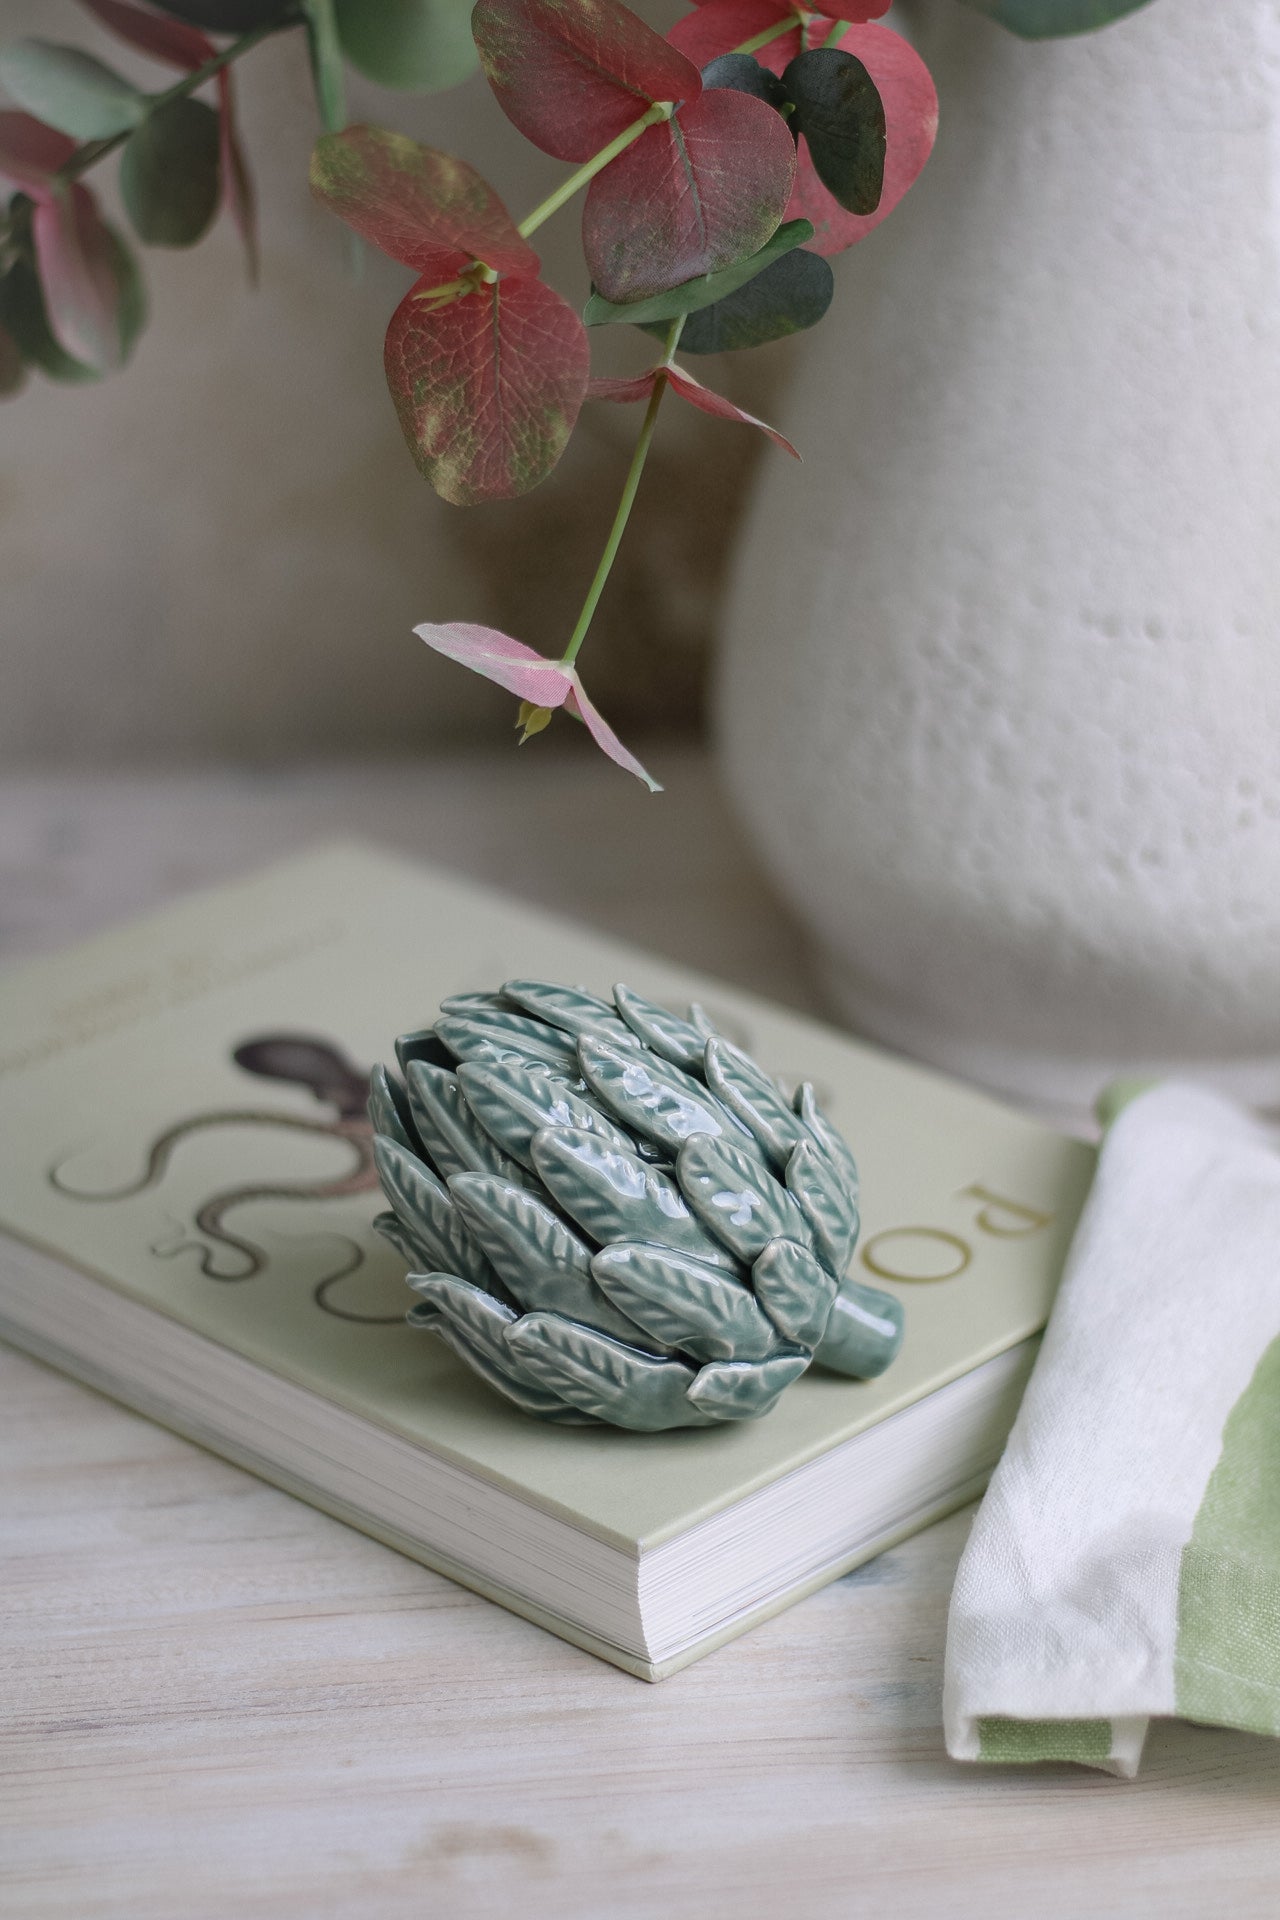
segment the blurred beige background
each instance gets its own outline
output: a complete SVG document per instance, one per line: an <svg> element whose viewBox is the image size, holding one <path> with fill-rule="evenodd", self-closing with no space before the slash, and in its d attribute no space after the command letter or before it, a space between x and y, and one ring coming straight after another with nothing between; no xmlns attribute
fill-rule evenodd
<svg viewBox="0 0 1280 1920"><path fill-rule="evenodd" d="M5 673L0 749L5 762L160 760L412 747L505 737L510 701L471 676L432 658L410 632L415 621L472 618L502 626L551 653L563 645L607 529L639 418L633 409L589 406L562 466L537 493L516 504L462 511L435 499L405 451L381 374L382 331L410 275L373 253L352 280L338 223L310 203L305 178L315 122L302 36L294 31L249 54L239 69L242 126L260 194L264 269L259 291L248 288L237 238L225 217L193 251L145 250L152 318L129 368L95 386L63 389L37 377L0 415L0 574ZM612 721L631 732L698 726L706 646L729 536L757 450L755 436L671 405L663 421L628 541L584 662L590 687ZM435 98L386 94L351 77L351 115L393 125L479 164L519 215L564 173L514 134L481 80ZM115 46L71 0L2 0L0 31L74 41L158 88L166 72ZM549 278L573 300L586 293L572 209L539 235ZM754 406L766 405L786 348L770 348L746 366L706 362L711 380ZM601 367L644 365L642 337L618 328L596 356ZM680 9L649 9L660 26ZM94 179L113 181L111 160Z"/></svg>

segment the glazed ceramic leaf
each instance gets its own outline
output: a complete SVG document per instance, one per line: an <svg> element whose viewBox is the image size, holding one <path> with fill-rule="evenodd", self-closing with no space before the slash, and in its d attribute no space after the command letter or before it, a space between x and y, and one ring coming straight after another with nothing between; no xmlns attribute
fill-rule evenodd
<svg viewBox="0 0 1280 1920"><path fill-rule="evenodd" d="M760 1417L770 1410L785 1389L808 1368L809 1355L780 1356L757 1364L731 1362L708 1365L701 1369L687 1396L692 1404L719 1419L741 1420Z"/></svg>
<svg viewBox="0 0 1280 1920"><path fill-rule="evenodd" d="M394 132L371 126L354 126L320 138L312 151L310 179L313 195L384 253L416 270L426 279L446 283L477 259L499 272L536 277L538 257L519 235L503 203L478 173L463 161Z"/></svg>
<svg viewBox="0 0 1280 1920"><path fill-rule="evenodd" d="M578 1043L578 1058L585 1079L605 1109L626 1127L641 1134L673 1157L684 1141L694 1134L740 1134L749 1143L749 1136L701 1083L675 1066L647 1052L618 1047L591 1034L584 1034Z"/></svg>
<svg viewBox="0 0 1280 1920"><path fill-rule="evenodd" d="M608 1002L584 989L565 987L534 980L517 980L504 983L503 994L511 1002L533 1016L575 1037L585 1031L594 1028L605 1029L618 1044L630 1044L631 1036L614 1007Z"/></svg>
<svg viewBox="0 0 1280 1920"><path fill-rule="evenodd" d="M811 1349L818 1345L826 1328L837 1291L837 1281L807 1249L788 1239L775 1239L766 1246L752 1267L752 1285L759 1303L781 1334Z"/></svg>
<svg viewBox="0 0 1280 1920"><path fill-rule="evenodd" d="M856 1202L841 1183L837 1169L811 1139L801 1139L786 1166L786 1185L813 1232L817 1252L837 1278L845 1273L857 1239L859 1218Z"/></svg>
<svg viewBox="0 0 1280 1920"><path fill-rule="evenodd" d="M577 1054L571 1041L542 1022L499 1008L475 1007L467 1011L442 1013L436 1020L436 1033L459 1059L473 1058L485 1047L500 1049L512 1059L548 1065L570 1076L577 1074Z"/></svg>
<svg viewBox="0 0 1280 1920"><path fill-rule="evenodd" d="M673 1065L691 1072L701 1071L704 1040L697 1027L619 983L613 987L614 1002L622 1019L633 1034L646 1046Z"/></svg>
<svg viewBox="0 0 1280 1920"><path fill-rule="evenodd" d="M424 1028L398 1037L395 1042L395 1051L402 1073L406 1073L411 1060L419 1060L451 1068L457 1059L443 1044L433 1028Z"/></svg>
<svg viewBox="0 0 1280 1920"><path fill-rule="evenodd" d="M433 1307L434 1319L429 1329L449 1347L468 1368L502 1396L522 1410L552 1423L581 1425L594 1423L592 1417L567 1406L560 1396L538 1386L528 1378L516 1355L508 1349L504 1352L502 1365L496 1362L489 1351L470 1339L457 1325L442 1316Z"/></svg>
<svg viewBox="0 0 1280 1920"><path fill-rule="evenodd" d="M746 95L720 90L690 100L671 120L650 127L591 182L583 213L583 248L593 281L605 299L616 303L650 297L696 277L718 271L761 249L783 219L795 174L795 149L785 123L769 106Z"/></svg>
<svg viewBox="0 0 1280 1920"><path fill-rule="evenodd" d="M424 298L425 285L410 292L392 317L385 344L386 375L404 434L417 466L442 497L458 506L517 497L539 484L559 460L576 420L587 385L589 353L583 323L559 296L536 280L511 278L481 287L441 305Z"/></svg>
<svg viewBox="0 0 1280 1920"><path fill-rule="evenodd" d="M689 1138L680 1151L676 1166L679 1187L697 1217L739 1259L749 1264L756 1260L770 1240L781 1237L812 1247L812 1233L794 1200L757 1159L722 1139L703 1134Z"/></svg>
<svg viewBox="0 0 1280 1920"><path fill-rule="evenodd" d="M732 1257L691 1212L673 1178L637 1157L606 1146L594 1134L576 1129L546 1129L533 1137L533 1157L537 1172L556 1203L598 1244L625 1238L665 1245L733 1271Z"/></svg>
<svg viewBox="0 0 1280 1920"><path fill-rule="evenodd" d="M384 1135L412 1153L418 1153L419 1146L411 1130L407 1100L402 1089L394 1082L384 1066L380 1064L374 1068L370 1078L369 1117L375 1133Z"/></svg>
<svg viewBox="0 0 1280 1920"><path fill-rule="evenodd" d="M520 1185L525 1178L518 1164L498 1146L471 1111L455 1074L423 1062L412 1062L407 1071L408 1098L413 1122L437 1168L446 1181L456 1173L471 1172L496 1175Z"/></svg>
<svg viewBox="0 0 1280 1920"><path fill-rule="evenodd" d="M515 1310L482 1289L457 1276L441 1273L411 1276L409 1282L412 1290L498 1364L505 1358L503 1335L517 1317Z"/></svg>
<svg viewBox="0 0 1280 1920"><path fill-rule="evenodd" d="M14 103L47 125L81 142L106 138L137 126L148 112L148 100L136 87L92 56L76 48L33 38L12 41L0 48L0 82Z"/></svg>
<svg viewBox="0 0 1280 1920"><path fill-rule="evenodd" d="M806 1082L801 1085L795 1097L795 1108L809 1134L817 1143L836 1171L843 1191L848 1195L850 1204L856 1207L859 1196L859 1177L856 1162L844 1137L825 1117L818 1106L812 1085Z"/></svg>
<svg viewBox="0 0 1280 1920"><path fill-rule="evenodd" d="M643 1431L656 1431L688 1422L687 1393L695 1377L693 1369L676 1360L648 1355L551 1314L527 1314L506 1330L506 1347L519 1359L523 1377L601 1419L611 1420L624 1411L628 1427Z"/></svg>
<svg viewBox="0 0 1280 1920"><path fill-rule="evenodd" d="M785 222L760 249L716 273L703 275L643 301L617 304L594 293L585 306L583 317L587 326L626 323L639 325L670 320L681 315L690 315L713 304L753 280L775 261L812 238L813 230L807 221Z"/></svg>
<svg viewBox="0 0 1280 1920"><path fill-rule="evenodd" d="M699 1360L762 1360L777 1344L773 1328L742 1283L719 1268L668 1248L624 1241L605 1247L592 1259L591 1272L611 1301L659 1342Z"/></svg>
<svg viewBox="0 0 1280 1920"><path fill-rule="evenodd" d="M965 4L987 15L1026 38L1043 38L1074 34L1100 28L1137 10L1148 0L963 0Z"/></svg>
<svg viewBox="0 0 1280 1920"><path fill-rule="evenodd" d="M566 1126L590 1130L608 1144L629 1152L636 1151L633 1141L590 1102L577 1096L561 1078L544 1069L532 1070L520 1063L506 1062L485 1065L475 1062L461 1064L457 1075L468 1107L485 1130L509 1156L532 1169L532 1137L546 1126Z"/></svg>
<svg viewBox="0 0 1280 1920"><path fill-rule="evenodd" d="M805 139L818 178L844 210L867 216L877 209L883 188L886 146L886 123L883 104L867 69L851 54L836 48L821 48L799 54L784 70L780 83L796 107L791 126Z"/></svg>
<svg viewBox="0 0 1280 1920"><path fill-rule="evenodd" d="M725 1107L748 1129L780 1172L785 1169L793 1148L803 1136L803 1127L776 1085L750 1057L725 1039L715 1038L705 1044L705 1068L708 1085Z"/></svg>
<svg viewBox="0 0 1280 1920"><path fill-rule="evenodd" d="M389 1138L375 1137L372 1150L383 1190L410 1239L433 1256L431 1266L468 1278L483 1286L495 1284L493 1270L462 1221L446 1187L417 1158Z"/></svg>
<svg viewBox="0 0 1280 1920"><path fill-rule="evenodd" d="M334 0L338 36L347 58L360 72L380 86L426 93L451 87L466 79L476 66L476 52L471 33L469 0Z"/></svg>
<svg viewBox="0 0 1280 1920"><path fill-rule="evenodd" d="M525 136L544 151L566 161L587 161L642 116L653 103L695 100L702 87L698 71L618 0L478 0L472 16L472 29L483 69L504 111Z"/></svg>
<svg viewBox="0 0 1280 1920"><path fill-rule="evenodd" d="M138 238L149 244L176 247L192 246L204 235L216 214L220 196L220 135L218 115L206 104L190 99L177 99L151 112L126 142L121 159L120 186L123 201Z"/></svg>
<svg viewBox="0 0 1280 1920"><path fill-rule="evenodd" d="M759 276L710 307L689 315L680 337L680 352L699 354L733 351L763 345L812 327L826 315L834 293L834 277L827 261L813 252L801 250L777 259Z"/></svg>

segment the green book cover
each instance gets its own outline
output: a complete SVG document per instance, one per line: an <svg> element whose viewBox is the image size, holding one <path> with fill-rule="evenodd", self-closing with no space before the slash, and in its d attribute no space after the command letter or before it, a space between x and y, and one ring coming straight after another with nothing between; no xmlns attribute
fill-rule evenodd
<svg viewBox="0 0 1280 1920"><path fill-rule="evenodd" d="M341 844L204 894L74 949L7 972L0 997L0 1222L7 1232L240 1355L623 1552L639 1557L1032 1335L1042 1326L1092 1169L1092 1151L953 1082L792 1014L465 882L361 846ZM404 1263L369 1227L380 1207L362 1091L370 1067L392 1057L395 1035L428 1024L441 997L518 976L565 980L605 992L617 980L677 1009L700 999L713 1019L785 1082L814 1081L825 1111L851 1142L861 1170L864 1224L853 1270L905 1299L908 1326L901 1356L880 1380L859 1383L811 1369L760 1422L648 1435L544 1426L503 1403L435 1340L405 1326ZM303 1038L301 1077L279 1077L281 1039Z"/></svg>

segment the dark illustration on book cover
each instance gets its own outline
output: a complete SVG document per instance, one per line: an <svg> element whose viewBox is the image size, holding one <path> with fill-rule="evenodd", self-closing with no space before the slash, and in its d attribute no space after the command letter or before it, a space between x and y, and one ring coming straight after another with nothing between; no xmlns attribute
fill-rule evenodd
<svg viewBox="0 0 1280 1920"><path fill-rule="evenodd" d="M152 1247L159 1258L194 1252L203 1276L224 1283L257 1278L271 1263L268 1250L226 1224L228 1214L247 1203L266 1200L318 1202L378 1191L379 1182L372 1155L372 1128L367 1112L370 1071L353 1065L335 1043L310 1035L274 1033L255 1036L234 1047L231 1058L246 1073L306 1088L327 1114L315 1119L266 1108L212 1110L184 1118L164 1130L149 1146L142 1174L126 1186L92 1192L70 1184L63 1171L66 1162L49 1168L48 1180L57 1192L78 1201L97 1203L127 1199L160 1185L175 1150L185 1140L210 1128L247 1127L277 1129L338 1140L351 1150L351 1164L341 1175L312 1180L284 1179L233 1186L212 1194L197 1207L191 1224L199 1238L184 1229L177 1241ZM364 1265L366 1249L344 1236L344 1262L317 1282L312 1296L320 1310L344 1319L387 1324L403 1316L359 1314L338 1303L333 1291Z"/></svg>

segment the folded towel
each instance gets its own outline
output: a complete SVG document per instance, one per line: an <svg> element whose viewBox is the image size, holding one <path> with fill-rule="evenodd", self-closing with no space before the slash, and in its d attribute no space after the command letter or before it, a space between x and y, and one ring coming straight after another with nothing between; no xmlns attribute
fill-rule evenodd
<svg viewBox="0 0 1280 1920"><path fill-rule="evenodd" d="M1213 1095L1188 1086L1164 1085L1143 1093L1113 1122L1023 1405L960 1562L948 1626L945 1696L946 1748L957 1760L1076 1760L1128 1776L1136 1772L1150 1716L1170 1716L1271 1734L1280 1734L1280 1155L1260 1123Z"/></svg>

